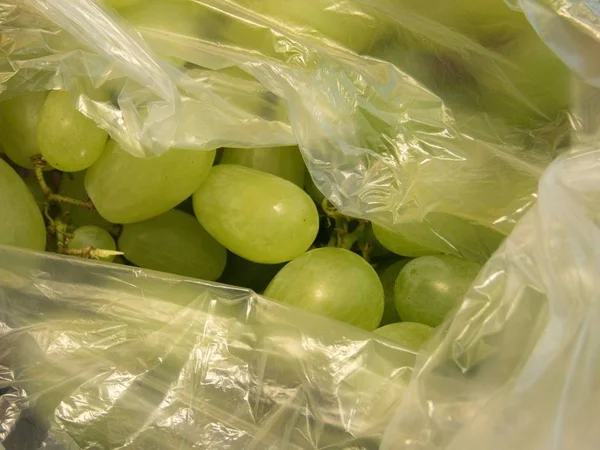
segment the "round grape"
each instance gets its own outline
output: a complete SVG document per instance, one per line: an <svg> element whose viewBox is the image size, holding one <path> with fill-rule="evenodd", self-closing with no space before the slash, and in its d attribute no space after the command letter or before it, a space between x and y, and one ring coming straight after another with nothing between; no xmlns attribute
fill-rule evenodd
<svg viewBox="0 0 600 450"><path fill-rule="evenodd" d="M265 291L265 296L287 304L311 311L371 331L377 328L381 320L384 308L384 291L376 272L367 262L355 253L339 248L323 248L310 251L290 262L275 276Z"/></svg>

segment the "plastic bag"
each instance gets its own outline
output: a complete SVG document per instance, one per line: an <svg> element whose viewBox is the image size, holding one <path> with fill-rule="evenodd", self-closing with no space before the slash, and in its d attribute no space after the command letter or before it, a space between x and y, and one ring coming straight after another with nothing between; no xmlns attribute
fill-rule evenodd
<svg viewBox="0 0 600 450"><path fill-rule="evenodd" d="M108 1L116 10L90 0L3 0L0 30L8 43L0 99L30 90L64 88L73 93L80 110L95 120L126 148L138 155L159 153L172 146L201 149L299 144L316 186L344 213L403 231L412 240L440 250L477 259L487 259L496 247L488 245L490 234L506 235L535 199L536 182L546 166L567 147L570 134L582 125L578 118L568 114L570 73L540 40L523 15L498 0L490 0L501 13L496 22L514 21L520 37L533 49L520 58L541 62L515 77L513 64L469 27L461 33L438 21L452 15L452 9L434 14L417 1L311 0L282 8L283 3L271 0L188 0ZM494 99L501 114L506 107L518 123L485 114L487 98ZM558 74L548 88L536 79L545 72ZM538 123L521 123L521 117L539 117ZM487 21L482 25L493 29L498 23ZM457 84L448 83L445 77L461 79ZM440 72L441 78L430 79L430 74ZM420 227L401 228L414 222ZM554 117L544 117L549 107ZM459 227L445 224L459 220ZM421 228L434 231L423 236Z"/></svg>
<svg viewBox="0 0 600 450"><path fill-rule="evenodd" d="M457 313L420 356L406 399L402 393L412 360L407 352L374 340L370 335L271 304L247 292L68 260L5 249L0 256L0 297L6 333L0 338L5 370L5 435L20 420L49 416L50 439L79 450L80 443L106 439L138 449L197 440L203 448L377 448L385 427L382 448L450 450L456 448L595 448L599 439L592 421L598 411L596 311L598 158L596 126L599 111L596 49L600 40L599 12L596 3L522 0L518 5L524 13L517 28L534 25L527 33L539 52L547 51L534 30L578 77L572 80L577 107L538 124L511 124L461 103L468 90L444 96L436 80L428 80L411 51L396 58L375 54L373 42L402 42L412 51L424 40L436 50L445 48L463 64L482 68L476 78L501 87L497 91L520 109L540 108L541 93L528 99L525 91L506 80L512 72L500 54L473 41L473 28L455 32L447 25L461 10L428 10L428 2L320 1L326 22L348 18L364 38L347 39L319 27L304 27L292 17L269 16L250 0L197 0L188 4L207 20L197 36L155 27L138 17L137 34L124 17L87 0L1 0L0 28L6 43L1 98L36 89L63 88L73 93L79 107L134 153L159 153L171 145L204 150L222 145L241 146L299 144L316 185L344 212L394 228L416 223L436 233L443 250L478 258L490 256L484 234L437 229L431 214L448 215L506 235L523 216L523 220L489 263ZM191 353L193 336L210 345L201 354L215 357L187 372L180 363ZM189 400L174 373L192 385L191 407L170 415L171 386ZM21 335L27 349L43 348L39 361L25 361L12 340ZM61 407L35 416L45 391ZM539 178L551 162L571 147L572 151L549 167L536 194ZM129 356L149 348L148 360L136 361ZM72 380L79 388L65 393L60 381ZM110 396L113 385L122 388L125 401ZM107 415L116 434L94 431L107 426ZM51 339L56 326L65 326L58 341ZM235 32L226 36L218 34L224 24ZM530 73L526 84L543 84ZM471 22L493 30L497 23ZM122 421L123 402L132 409ZM117 95L97 96L104 87ZM43 355L57 353L57 365ZM203 408L200 422L194 422L198 407ZM154 372L147 363L159 361Z"/></svg>
<svg viewBox="0 0 600 450"><path fill-rule="evenodd" d="M410 377L415 354L353 327L267 301L250 291L124 267L32 253L10 248L0 248L0 364L2 399L0 439L10 448L24 449L35 433L22 433L21 428L37 430L37 449L44 443L58 449L111 448L134 449L323 448L376 448Z"/></svg>

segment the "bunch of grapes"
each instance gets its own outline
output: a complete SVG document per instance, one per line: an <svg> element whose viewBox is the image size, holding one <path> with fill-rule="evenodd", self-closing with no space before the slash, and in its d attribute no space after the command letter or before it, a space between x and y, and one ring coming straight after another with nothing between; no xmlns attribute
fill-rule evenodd
<svg viewBox="0 0 600 450"><path fill-rule="evenodd" d="M342 215L324 197L310 178L298 147L239 149L227 148L216 151L201 151L172 148L160 156L142 159L131 155L79 111L66 91L26 93L0 104L2 158L0 162L0 243L41 251L52 251L71 256L124 264L252 289L276 300L372 331L385 324L378 333L416 351L461 297L478 271L479 265L453 256L423 256L410 261L406 256L429 255L437 253L408 240L400 234Z"/></svg>

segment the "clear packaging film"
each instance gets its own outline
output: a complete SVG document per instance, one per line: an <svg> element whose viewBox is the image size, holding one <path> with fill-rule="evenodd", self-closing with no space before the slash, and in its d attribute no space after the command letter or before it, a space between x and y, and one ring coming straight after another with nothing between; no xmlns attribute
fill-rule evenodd
<svg viewBox="0 0 600 450"><path fill-rule="evenodd" d="M598 305L600 154L597 127L600 120L600 8L595 0L482 1L481 13L463 14L473 1L427 2L412 0L309 0L291 3L273 0L0 0L0 101L30 91L57 89L70 91L74 104L134 155L147 158L173 147L203 151L225 146L248 148L298 144L316 186L345 214L375 222L446 253L488 261L461 306L417 357L413 353L351 327L275 304L248 291L132 269L6 248L0 249L0 368L2 375L0 437L8 448L25 435L31 448L74 449L252 448L261 449L535 449L596 448L600 438L594 419L599 412Z"/></svg>

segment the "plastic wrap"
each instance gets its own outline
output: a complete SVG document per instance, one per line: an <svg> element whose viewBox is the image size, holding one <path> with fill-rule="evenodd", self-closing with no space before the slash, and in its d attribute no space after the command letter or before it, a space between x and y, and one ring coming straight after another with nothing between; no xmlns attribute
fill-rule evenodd
<svg viewBox="0 0 600 450"><path fill-rule="evenodd" d="M131 268L26 252L5 247L0 249L0 381L2 396L0 440L10 449L39 448L42 442L54 449L240 449L376 448L409 380L415 353L351 326L267 301L247 290L206 283Z"/></svg>
<svg viewBox="0 0 600 450"><path fill-rule="evenodd" d="M79 108L135 154L150 155L174 146L204 150L224 145L242 147L299 144L316 186L345 213L394 228L416 223L437 233L445 251L477 257L490 256L483 237L446 228L436 229L433 218L446 215L506 234L519 224L485 268L459 309L420 355L409 389L405 390L415 356L358 330L271 303L247 291L132 270L7 249L0 249L0 354L2 369L2 439L32 421L38 434L24 433L51 448L79 450L83 448L378 448L426 450L596 448L600 437L593 421L598 414L598 204L600 188L598 57L600 11L595 1L522 0L512 5L495 2L535 48L534 55L552 50L566 66L573 100L555 118L543 117L544 92L527 99L525 91L507 81L514 67L498 52L473 38L483 29L495 30L502 21L490 10L459 32L449 25L462 10L437 10L424 1L314 0L327 24L348 20L361 36L352 38L297 22L293 16L267 14L255 0L164 0L163 5L187 3L198 15L200 27L162 28L148 20L84 0L0 0L0 31L3 37L0 100L28 90L68 89ZM469 73L459 86L469 86L470 77L499 87L494 93L539 118L536 123L510 123L472 105L486 96L468 90L446 91L424 74L418 52L445 52L479 73ZM404 45L405 53L392 57L377 50L381 41ZM522 68L527 85L545 86L538 69Z"/></svg>
<svg viewBox="0 0 600 450"><path fill-rule="evenodd" d="M498 0L490 0L499 16L482 24L492 30L510 19L532 53L531 61L542 55L546 66L523 68L517 86L510 81L515 66L481 36L481 30L466 28L458 32L443 20L454 15L442 10L436 15L416 1L311 0L289 8L268 9L279 2L248 0L164 0L105 2L117 9L89 0L2 0L0 26L5 45L0 99L30 90L68 88L81 111L95 120L131 152L141 155L159 153L172 146L207 150L222 146L243 147L299 144L316 186L342 211L395 229L407 223L419 223L434 230L435 242L426 243L443 251L483 259L492 251L485 242L488 229L505 236L534 201L536 184L545 167L567 147L570 132L577 131L582 122L568 112L569 73L535 34L524 15ZM507 102L517 123L487 114L484 100ZM451 233L443 225L446 215L464 221L467 231ZM542 2L527 2L546 14L554 13ZM539 82L538 77L556 72L560 79ZM417 242L424 238L410 229L404 232ZM555 116L545 117L548 102ZM443 77L461 80L456 86ZM429 79L438 71L443 79ZM559 89L543 90L546 83ZM538 118L531 124L520 118Z"/></svg>
<svg viewBox="0 0 600 450"><path fill-rule="evenodd" d="M541 180L538 201L482 271L457 312L419 358L414 379L405 401L388 427L382 449L456 450L495 449L535 450L584 449L596 448L600 438L600 432L595 424L600 411L600 338L598 334L599 302L600 231L598 202L600 198L600 151L597 146L577 149L550 167Z"/></svg>

